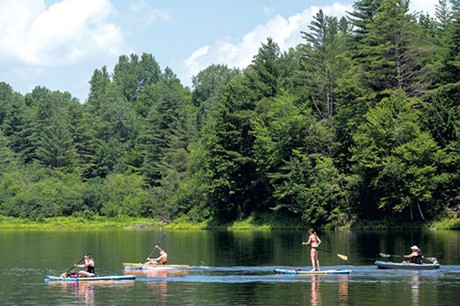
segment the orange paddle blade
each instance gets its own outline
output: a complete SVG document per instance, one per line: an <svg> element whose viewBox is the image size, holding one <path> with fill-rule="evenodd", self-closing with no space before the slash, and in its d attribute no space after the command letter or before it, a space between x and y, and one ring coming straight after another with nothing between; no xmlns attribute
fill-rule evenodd
<svg viewBox="0 0 460 306"><path fill-rule="evenodd" d="M348 256L340 254L337 254L338 257L346 261L348 260Z"/></svg>

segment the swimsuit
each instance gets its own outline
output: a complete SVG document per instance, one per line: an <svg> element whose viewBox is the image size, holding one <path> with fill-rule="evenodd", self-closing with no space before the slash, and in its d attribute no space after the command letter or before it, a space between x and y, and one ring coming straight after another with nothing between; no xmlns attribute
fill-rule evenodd
<svg viewBox="0 0 460 306"><path fill-rule="evenodd" d="M314 240L313 238L310 243L312 245L314 243L318 243L319 241L319 240L316 236ZM311 246L311 248L317 250L317 251L319 250L319 246Z"/></svg>
<svg viewBox="0 0 460 306"><path fill-rule="evenodd" d="M89 274L93 274L95 273L95 269L94 266L88 266L90 265L86 266L86 272L91 273Z"/></svg>

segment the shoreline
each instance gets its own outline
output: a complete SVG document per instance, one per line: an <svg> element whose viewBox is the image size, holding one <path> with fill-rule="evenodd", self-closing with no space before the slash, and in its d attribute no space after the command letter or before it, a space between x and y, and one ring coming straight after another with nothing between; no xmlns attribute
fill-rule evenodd
<svg viewBox="0 0 460 306"><path fill-rule="evenodd" d="M96 216L90 219L86 219L82 217L62 217L44 218L40 220L32 220L21 218L0 216L0 230L94 230L113 229L138 230L150 230L154 229L169 230L226 230L230 231L249 230L305 230L311 227L310 225L304 225L299 222L292 222L292 220L275 220L265 219L257 220L251 217L247 219L224 224L213 221L196 222L180 219L168 224L161 222L157 219L149 218L117 217L113 218ZM399 223L395 221L385 221L363 222L354 224L349 226L336 227L329 225L316 227L322 230L336 230L340 231L353 230L460 230L460 219L456 218L448 218L439 221L423 222Z"/></svg>

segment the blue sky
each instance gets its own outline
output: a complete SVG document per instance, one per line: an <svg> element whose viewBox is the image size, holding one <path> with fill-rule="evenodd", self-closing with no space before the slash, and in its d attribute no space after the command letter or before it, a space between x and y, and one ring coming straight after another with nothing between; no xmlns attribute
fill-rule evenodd
<svg viewBox="0 0 460 306"><path fill-rule="evenodd" d="M211 64L225 64L231 67L245 68L250 62L261 44L270 36L278 43L283 51L302 42L300 31L306 31L308 25L318 10L322 8L326 15L341 16L352 9L353 0L226 0L86 0L0 0L0 81L10 84L14 90L24 94L31 91L35 86L44 86L51 90L68 91L84 104L88 94L90 78L94 71L105 65L111 72L120 55L149 53L154 56L162 68L171 67L185 86L191 86L191 77ZM411 10L433 13L438 0L411 0Z"/></svg>

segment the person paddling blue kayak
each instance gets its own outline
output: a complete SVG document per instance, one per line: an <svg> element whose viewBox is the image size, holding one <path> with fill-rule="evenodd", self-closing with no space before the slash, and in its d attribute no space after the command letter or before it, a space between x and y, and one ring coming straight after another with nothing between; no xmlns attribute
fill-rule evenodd
<svg viewBox="0 0 460 306"><path fill-rule="evenodd" d="M409 261L404 261L407 263L423 264L422 263L423 255L420 249L415 245L411 247L411 253L407 255L404 255L404 257L409 259Z"/></svg>

